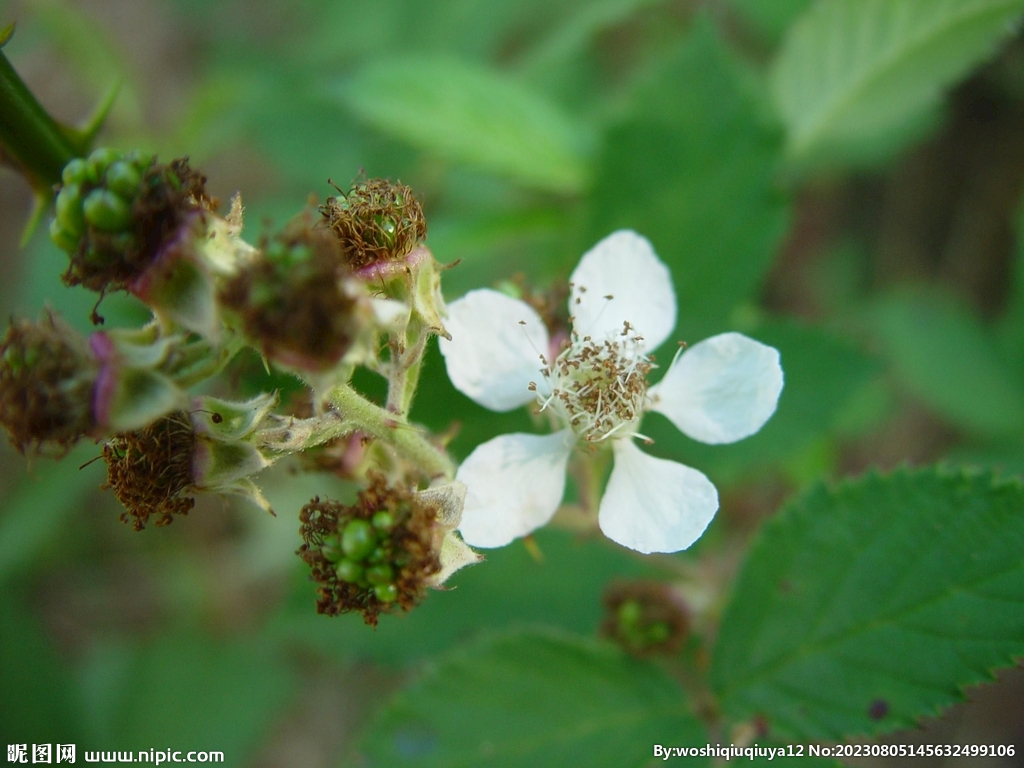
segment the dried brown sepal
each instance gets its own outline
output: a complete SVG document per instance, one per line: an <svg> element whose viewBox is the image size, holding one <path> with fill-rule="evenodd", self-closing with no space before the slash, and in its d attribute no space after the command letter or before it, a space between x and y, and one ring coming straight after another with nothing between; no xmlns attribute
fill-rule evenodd
<svg viewBox="0 0 1024 768"><path fill-rule="evenodd" d="M370 179L355 183L348 192L328 199L319 209L328 227L342 245L346 259L354 271L384 261L397 261L406 256L427 234L426 222L421 205L408 186L383 179Z"/></svg>
<svg viewBox="0 0 1024 768"><path fill-rule="evenodd" d="M0 345L0 422L7 430L14 445L21 451L43 452L44 448L55 447L58 454L64 453L80 439L96 429L93 408L93 392L100 365L89 351L88 342L47 309L39 322L12 319L6 335Z"/></svg>
<svg viewBox="0 0 1024 768"><path fill-rule="evenodd" d="M297 553L310 565L313 579L318 584L317 612L331 616L354 611L361 613L367 625L376 626L380 614L393 611L396 606L408 612L426 597L428 579L442 570L439 555L434 546L435 508L418 502L412 491L389 484L382 474L370 473L370 487L360 493L355 504L349 506L316 497L300 511L300 532L304 542ZM388 601L379 599L373 587L342 580L338 574L339 562L346 558L340 554L329 557L329 547L337 545L350 522L356 520L370 523L381 512L389 514L393 522L386 531L376 530L382 555L372 562L390 565L394 572L395 599Z"/></svg>
<svg viewBox="0 0 1024 768"><path fill-rule="evenodd" d="M600 632L630 653L640 657L675 654L681 649L689 628L689 618L685 607L667 584L658 582L637 580L628 582L615 582L606 589L603 598L605 616Z"/></svg>
<svg viewBox="0 0 1024 768"><path fill-rule="evenodd" d="M194 490L192 474L192 459L196 438L189 414L180 411L160 419L142 430L119 434L107 442L103 449L103 456L107 464L107 481L103 488L113 490L125 509L119 518L126 523L130 520L134 530L141 531L152 516L157 527L171 523L174 515L185 515L194 507L195 499L188 492Z"/></svg>
<svg viewBox="0 0 1024 768"><path fill-rule="evenodd" d="M345 289L344 279L350 272L343 262L341 244L327 231L310 226L305 217L298 217L280 237L262 245L263 256L240 272L226 284L220 295L221 302L239 316L245 333L267 357L306 370L326 370L338 363L355 341L361 328L361 320L356 316L357 302Z"/></svg>
<svg viewBox="0 0 1024 768"><path fill-rule="evenodd" d="M205 190L206 177L189 166L187 156L164 164L152 162L143 175L138 194L131 202L131 225L123 232L105 232L92 226L88 226L75 251L70 257L70 263L62 278L67 286L80 285L100 293L125 289L148 268L158 255L161 248L196 211L215 210L219 202Z"/></svg>

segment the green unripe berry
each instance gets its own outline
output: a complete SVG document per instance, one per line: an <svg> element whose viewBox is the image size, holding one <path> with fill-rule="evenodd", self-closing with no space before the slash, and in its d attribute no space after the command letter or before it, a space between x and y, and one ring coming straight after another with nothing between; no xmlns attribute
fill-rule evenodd
<svg viewBox="0 0 1024 768"><path fill-rule="evenodd" d="M387 554L385 549L381 546L377 546L369 556L368 559L371 563L378 563L383 562Z"/></svg>
<svg viewBox="0 0 1024 768"><path fill-rule="evenodd" d="M379 511L372 516L372 525L379 530L386 531L391 529L394 524L394 518L388 511Z"/></svg>
<svg viewBox="0 0 1024 768"><path fill-rule="evenodd" d="M89 168L85 160L80 158L74 158L65 165L62 174L62 181L64 185L79 184L89 181L95 181L90 178Z"/></svg>
<svg viewBox="0 0 1024 768"><path fill-rule="evenodd" d="M358 583L363 577L364 572L362 566L357 563L350 560L344 559L339 562L336 568L336 574L340 580L350 583Z"/></svg>
<svg viewBox="0 0 1024 768"><path fill-rule="evenodd" d="M119 160L110 165L106 173L106 186L111 190L126 199L132 199L138 194L141 181L141 174L127 160Z"/></svg>
<svg viewBox="0 0 1024 768"><path fill-rule="evenodd" d="M86 161L90 176L90 180L95 180L102 179L107 168L113 163L121 159L122 154L116 150L109 148L98 148L91 153Z"/></svg>
<svg viewBox="0 0 1024 768"><path fill-rule="evenodd" d="M378 545L372 526L368 521L360 519L350 520L344 529L342 537L342 549L347 557L356 561L364 560L374 549Z"/></svg>
<svg viewBox="0 0 1024 768"><path fill-rule="evenodd" d="M650 625L647 630L647 636L649 641L653 643L665 643L669 638L671 634L671 628L664 622L659 621Z"/></svg>
<svg viewBox="0 0 1024 768"><path fill-rule="evenodd" d="M333 563L337 563L342 560L344 555L341 547L341 543L339 538L335 536L325 538L321 546L321 553L326 560Z"/></svg>
<svg viewBox="0 0 1024 768"><path fill-rule="evenodd" d="M138 150L133 150L128 154L126 159L139 171L143 172L149 168L157 158L154 154L145 152Z"/></svg>
<svg viewBox="0 0 1024 768"><path fill-rule="evenodd" d="M50 222L49 231L51 239L59 248L70 254L74 254L78 249L79 238L75 236L65 228L61 224L56 218Z"/></svg>
<svg viewBox="0 0 1024 768"><path fill-rule="evenodd" d="M131 208L128 202L118 195L108 189L95 189L84 199L83 206L85 218L90 224L100 230L108 232L117 232L127 228L131 222Z"/></svg>
<svg viewBox="0 0 1024 768"><path fill-rule="evenodd" d="M366 571L366 578L371 584L378 585L382 585L391 584L394 580L394 572L391 566L385 563L371 566Z"/></svg>
<svg viewBox="0 0 1024 768"><path fill-rule="evenodd" d="M58 194L55 202L56 218L61 227L74 237L80 237L85 231L86 220L83 214L81 188L79 184L73 183L64 186Z"/></svg>
<svg viewBox="0 0 1024 768"><path fill-rule="evenodd" d="M398 590L395 584L383 584L374 586L374 593L378 600L387 603L396 601L398 597Z"/></svg>
<svg viewBox="0 0 1024 768"><path fill-rule="evenodd" d="M628 600L619 607L618 614L619 623L621 628L636 627L639 623L642 616L642 606L635 600Z"/></svg>

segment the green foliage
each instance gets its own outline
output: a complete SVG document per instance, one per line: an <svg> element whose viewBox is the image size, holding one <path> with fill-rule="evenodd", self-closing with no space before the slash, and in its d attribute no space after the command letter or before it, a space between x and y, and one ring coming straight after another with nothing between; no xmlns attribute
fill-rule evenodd
<svg viewBox="0 0 1024 768"><path fill-rule="evenodd" d="M996 481L989 475L901 470L889 476L870 474L832 490L819 485L767 524L752 548L723 621L714 656L712 678L727 716L736 721L763 715L772 734L797 739L840 739L851 734L875 734L909 726L962 698L962 687L992 678L992 669L1012 664L1013 657L1024 653L1024 520L1024 486Z"/></svg>
<svg viewBox="0 0 1024 768"><path fill-rule="evenodd" d="M811 4L812 0L775 0L769 3L762 0L732 0L732 4L763 37L772 42L776 42L782 37L793 21L801 15Z"/></svg>
<svg viewBox="0 0 1024 768"><path fill-rule="evenodd" d="M1001 357L991 335L971 313L944 296L920 294L891 295L878 304L874 317L874 326L899 382L952 423L970 431L988 435L1018 434L1024 425L1024 389L1021 382Z"/></svg>
<svg viewBox="0 0 1024 768"><path fill-rule="evenodd" d="M615 768L647 765L654 744L702 745L706 739L700 724L690 715L682 691L652 665L633 660L610 647L548 630L511 632L488 637L454 651L429 668L419 681L398 696L383 712L363 743L367 765L459 768L472 766L553 768L578 763L584 754L587 766ZM707 765L707 761L689 760L692 765Z"/></svg>
<svg viewBox="0 0 1024 768"><path fill-rule="evenodd" d="M683 338L695 341L723 330L735 305L751 297L768 269L788 220L788 202L773 180L779 137L759 123L757 109L734 62L708 20L701 19L671 57L637 87L627 118L608 129L593 191L587 247L617 228L632 228L648 237L673 274L679 309L678 329Z"/></svg>
<svg viewBox="0 0 1024 768"><path fill-rule="evenodd" d="M271 647L247 640L220 639L191 631L166 633L134 654L129 649L119 648L119 663L110 666L111 656L97 656L99 663L108 662L105 669L92 670L96 676L105 675L112 680L106 702L110 708L105 714L111 740L121 749L145 750L158 745L177 745L171 748L219 749L236 762L265 736L267 726L281 713L294 689L295 677Z"/></svg>
<svg viewBox="0 0 1024 768"><path fill-rule="evenodd" d="M359 116L382 131L451 160L468 163L482 169L510 177L526 185L559 192L574 192L582 188L587 173L586 158L590 142L587 132L540 95L507 75L472 63L442 57L419 57L368 64L342 90L345 100Z"/></svg>
<svg viewBox="0 0 1024 768"><path fill-rule="evenodd" d="M802 162L835 160L834 152L846 156L890 150L937 103L942 92L988 56L1012 32L1014 22L1024 10L1022 0L820 0L791 28L773 69L773 90L777 108L787 129L787 153L795 160Z"/></svg>

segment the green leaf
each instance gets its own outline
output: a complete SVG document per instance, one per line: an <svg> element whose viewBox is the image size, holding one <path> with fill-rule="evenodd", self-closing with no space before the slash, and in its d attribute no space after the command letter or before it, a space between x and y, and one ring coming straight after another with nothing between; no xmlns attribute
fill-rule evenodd
<svg viewBox="0 0 1024 768"><path fill-rule="evenodd" d="M775 0L768 2L761 0L732 0L731 4L741 12L765 38L772 42L778 41L783 35L793 21L810 6L812 0Z"/></svg>
<svg viewBox="0 0 1024 768"><path fill-rule="evenodd" d="M654 744L703 745L706 738L699 723L690 716L683 691L655 666L626 657L616 648L549 631L521 631L490 637L453 652L428 670L421 680L398 696L384 711L363 742L366 760L362 765L387 766L511 768L586 765L592 768L623 768L650 764ZM706 761L694 760L692 765L707 765Z"/></svg>
<svg viewBox="0 0 1024 768"><path fill-rule="evenodd" d="M222 750L233 764L244 764L244 754L252 751L287 704L296 679L286 665L265 646L245 640L222 641L195 632L178 632L164 636L140 651L120 676L122 690L111 698L110 729L112 739L119 749L146 749L174 744L171 748L213 749Z"/></svg>
<svg viewBox="0 0 1024 768"><path fill-rule="evenodd" d="M0 593L0 744L69 743L78 741L83 734L83 703L75 688L70 664L56 653L52 639L46 635L32 609L38 602L38 596L17 594L5 587Z"/></svg>
<svg viewBox="0 0 1024 768"><path fill-rule="evenodd" d="M944 90L989 56L1000 42L1014 32L1014 22L1024 9L1023 0L820 0L789 31L773 70L774 99L788 131L788 154L798 160L819 159L835 151L857 151L872 142L884 141L893 132L901 132L937 104Z"/></svg>
<svg viewBox="0 0 1024 768"><path fill-rule="evenodd" d="M577 192L583 185L588 172L587 156L592 141L586 130L538 93L509 76L478 64L434 56L384 60L364 66L342 90L343 98L358 116L381 131L456 162L461 162L514 179L528 186L559 192Z"/></svg>
<svg viewBox="0 0 1024 768"><path fill-rule="evenodd" d="M16 486L7 492L0 518L0 585L23 568L29 568L38 562L41 552L51 540L57 538L67 521L76 510L86 489L98 487L103 479L100 466L80 468L83 463L100 454L100 449L92 444L79 446L57 463L39 463L30 475L23 477Z"/></svg>
<svg viewBox="0 0 1024 768"><path fill-rule="evenodd" d="M736 304L753 296L773 258L788 221L788 201L776 188L774 178L780 143L775 132L759 123L759 109L710 21L701 18L676 53L636 91L630 117L610 130L605 140L593 194L593 209L586 248L618 228L632 228L649 238L658 253L672 271L679 309L678 331L683 339L696 340L723 331Z"/></svg>
<svg viewBox="0 0 1024 768"><path fill-rule="evenodd" d="M767 523L750 551L722 623L712 667L712 680L727 716L736 721L763 715L774 737L840 739L857 733L876 734L908 726L963 698L962 687L992 679L992 671L1024 652L1024 486L995 481L991 475L924 470L900 470L888 476L870 474L832 489L819 485Z"/></svg>
<svg viewBox="0 0 1024 768"><path fill-rule="evenodd" d="M919 293L890 296L879 304L874 317L874 328L900 382L932 408L955 425L974 432L992 435L1019 433L1024 427L1024 387L1000 356L992 335L971 313L944 296Z"/></svg>

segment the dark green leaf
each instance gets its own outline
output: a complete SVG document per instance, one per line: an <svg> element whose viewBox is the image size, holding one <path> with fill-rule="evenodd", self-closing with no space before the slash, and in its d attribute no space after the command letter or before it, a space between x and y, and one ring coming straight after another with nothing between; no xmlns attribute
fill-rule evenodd
<svg viewBox="0 0 1024 768"><path fill-rule="evenodd" d="M632 228L649 238L673 274L679 309L679 333L693 341L723 331L734 306L752 296L770 265L788 219L788 203L775 186L774 175L779 144L776 134L759 123L757 106L749 96L732 59L709 22L701 19L679 51L636 92L631 116L608 131L600 160L594 192L589 245L618 228Z"/></svg>
<svg viewBox="0 0 1024 768"><path fill-rule="evenodd" d="M615 648L549 631L522 631L487 638L454 652L428 669L422 679L397 697L385 710L363 743L368 766L462 767L559 768L569 765L616 768L651 764L654 744L703 745L706 741L700 724L691 717L683 691L657 667L628 658ZM698 758L688 764L707 765Z"/></svg>
<svg viewBox="0 0 1024 768"><path fill-rule="evenodd" d="M975 432L992 435L1019 433L1024 426L1024 387L1012 370L1001 358L991 333L969 312L945 296L922 294L892 295L878 304L874 325L885 352L900 383L955 425Z"/></svg>
<svg viewBox="0 0 1024 768"><path fill-rule="evenodd" d="M767 523L750 552L725 615L714 656L712 678L727 716L735 721L763 716L775 737L839 739L858 733L876 734L911 725L964 697L962 687L992 679L992 671L1024 652L1024 486L994 481L992 476L928 470L900 470L888 476L871 474L831 490L819 485Z"/></svg>

